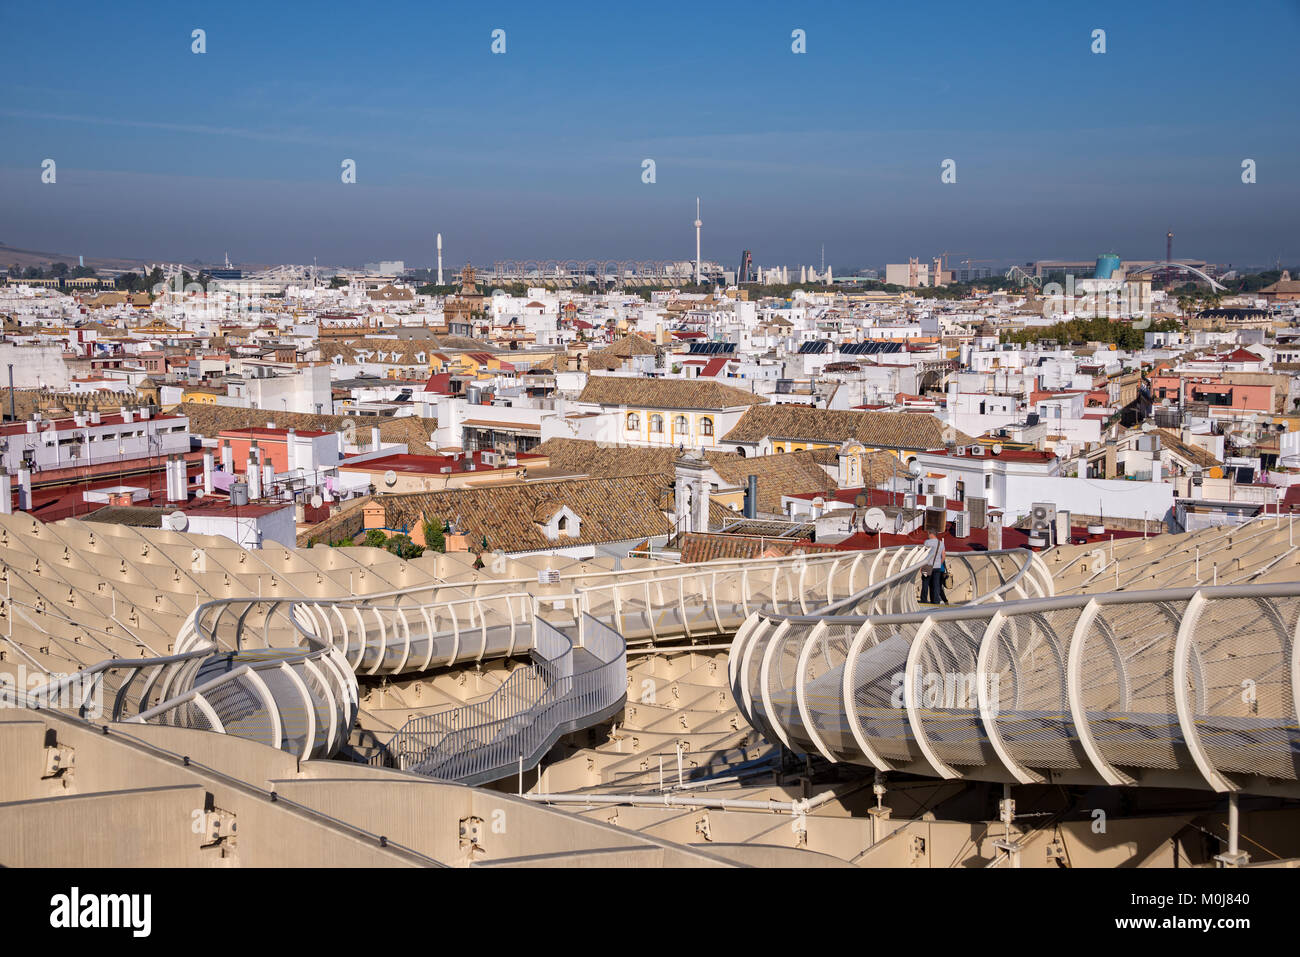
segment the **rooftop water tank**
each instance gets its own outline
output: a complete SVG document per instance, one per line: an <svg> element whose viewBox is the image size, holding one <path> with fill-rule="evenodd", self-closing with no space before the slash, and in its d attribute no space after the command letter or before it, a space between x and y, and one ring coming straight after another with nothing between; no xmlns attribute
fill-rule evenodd
<svg viewBox="0 0 1300 957"><path fill-rule="evenodd" d="M1118 271L1120 267L1120 258L1115 254L1103 254L1097 258L1093 279L1110 279L1114 273Z"/></svg>

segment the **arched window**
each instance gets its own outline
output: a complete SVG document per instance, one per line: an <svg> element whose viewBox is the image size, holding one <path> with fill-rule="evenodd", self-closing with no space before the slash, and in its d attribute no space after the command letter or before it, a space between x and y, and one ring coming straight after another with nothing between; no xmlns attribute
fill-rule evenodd
<svg viewBox="0 0 1300 957"><path fill-rule="evenodd" d="M675 434L683 434L688 432L688 423L686 417L682 415L675 416L674 425Z"/></svg>
<svg viewBox="0 0 1300 957"><path fill-rule="evenodd" d="M566 531L568 527L568 517L565 515L561 515L558 520L557 526L559 531Z"/></svg>
<svg viewBox="0 0 1300 957"><path fill-rule="evenodd" d="M664 429L664 422L663 417L659 414L653 414L650 419L650 433L663 433Z"/></svg>
<svg viewBox="0 0 1300 957"><path fill-rule="evenodd" d="M713 436L714 432L713 421L711 418L706 417L701 419L700 424L700 431L702 436Z"/></svg>
<svg viewBox="0 0 1300 957"><path fill-rule="evenodd" d="M626 418L626 430L631 431L639 431L639 415L636 413L629 413Z"/></svg>

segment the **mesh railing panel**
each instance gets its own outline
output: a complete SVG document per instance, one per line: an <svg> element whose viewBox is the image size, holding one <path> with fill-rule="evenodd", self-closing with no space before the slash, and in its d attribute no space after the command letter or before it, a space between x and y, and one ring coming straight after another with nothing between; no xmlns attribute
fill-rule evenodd
<svg viewBox="0 0 1300 957"><path fill-rule="evenodd" d="M1047 770L1086 767L1069 707L1066 670L1068 649L1081 608L1067 608L1044 613L1007 616L997 634L989 655L988 686L999 735L1013 761L1026 768Z"/></svg>
<svg viewBox="0 0 1300 957"><path fill-rule="evenodd" d="M918 716L929 744L936 757L945 763L970 766L996 763L997 759L989 744L979 713L977 657L983 631L981 619L971 621L949 620L936 622L922 639L920 666L914 676Z"/></svg>
<svg viewBox="0 0 1300 957"><path fill-rule="evenodd" d="M845 662L851 641L860 627L855 624L829 623L822 631L809 658L805 676L805 699L810 718L822 742L834 758L846 761L861 758L862 754L849 728L843 705L842 687Z"/></svg>
<svg viewBox="0 0 1300 957"><path fill-rule="evenodd" d="M1176 708L1173 679L1173 652L1179 620L1186 607L1186 601L1173 605L1161 602L1103 604L1084 637L1084 704L1099 751L1108 762L1117 767L1173 769L1186 760ZM1113 636L1122 660L1123 678L1128 690L1127 708L1120 699L1119 674L1115 674L1112 653L1106 643L1106 630ZM1105 678L1114 675L1114 683Z"/></svg>
<svg viewBox="0 0 1300 957"><path fill-rule="evenodd" d="M922 756L913 737L905 705L904 685L909 649L920 623L906 623L900 625L872 629L866 638L864 647L853 664L853 701L855 712L865 738L880 755L888 760L913 761Z"/></svg>
<svg viewBox="0 0 1300 957"><path fill-rule="evenodd" d="M1292 646L1300 613L1300 598L1265 601L1255 598L1217 598L1206 601L1195 628L1194 654L1199 656L1199 667L1189 667L1195 721L1200 740L1211 764L1220 772L1252 774L1297 781L1300 762L1300 729L1297 724L1290 669Z"/></svg>

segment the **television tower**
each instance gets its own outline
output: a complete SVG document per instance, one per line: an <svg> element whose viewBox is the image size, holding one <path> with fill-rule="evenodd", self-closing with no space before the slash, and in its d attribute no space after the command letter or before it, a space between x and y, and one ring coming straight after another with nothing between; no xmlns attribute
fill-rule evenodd
<svg viewBox="0 0 1300 957"><path fill-rule="evenodd" d="M437 255L437 285L440 286L443 284L442 256L442 238L439 232L436 237Z"/></svg>
<svg viewBox="0 0 1300 957"><path fill-rule="evenodd" d="M701 232L702 222L700 218L700 201L697 196L697 215L694 221L694 225L696 233L696 243L697 247L695 267L695 284L699 285L701 281Z"/></svg>

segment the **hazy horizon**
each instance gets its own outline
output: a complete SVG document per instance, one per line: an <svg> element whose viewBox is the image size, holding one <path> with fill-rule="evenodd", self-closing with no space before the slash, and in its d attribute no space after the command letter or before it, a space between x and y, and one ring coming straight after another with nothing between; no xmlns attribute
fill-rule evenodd
<svg viewBox="0 0 1300 957"><path fill-rule="evenodd" d="M703 256L733 266L746 247L759 265L820 262L846 269L948 254L953 268L963 260L1090 259L1105 251L1136 259L1162 259L1166 230L1175 232L1174 255L1244 266L1300 260L1295 232L1300 148L1293 49L1300 3L1271 0L1247 17L1206 2L1136 11L1116 2L1053 10L1028 5L979 14L959 3L867 12L855 4L724 4L709 8L671 3L641 9L572 4L557 12L514 3L449 15L421 5L391 4L382 20L360 5L324 5L306 22L289 10L235 3L208 10L156 10L140 4L84 8L73 33L35 6L1 12L0 30L24 41L9 53L9 96L0 112L0 194L6 214L0 237L9 246L85 257L160 257L173 261L352 264L391 258L431 266L436 232L443 233L445 264L506 259L688 259L694 256L695 196L702 197ZM943 160L956 160L956 183L940 183ZM806 54L791 53L794 29L806 30ZM1258 182L1242 183L1241 162L1255 160ZM205 29L206 53L191 53L193 29ZM339 181L344 159L356 161L356 183ZM41 163L57 162L57 182L43 184ZM642 161L655 160L656 183L642 183ZM506 30L506 53L489 50L497 28ZM1097 28L1106 30L1106 53L1089 50Z"/></svg>

